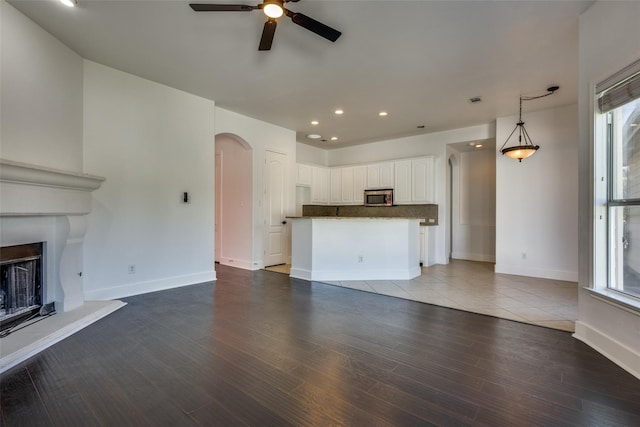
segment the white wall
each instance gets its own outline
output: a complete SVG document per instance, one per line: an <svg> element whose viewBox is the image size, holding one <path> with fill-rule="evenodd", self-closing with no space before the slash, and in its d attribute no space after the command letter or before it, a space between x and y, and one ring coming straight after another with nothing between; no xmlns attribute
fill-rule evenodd
<svg viewBox="0 0 640 427"><path fill-rule="evenodd" d="M236 135L251 146L253 159L253 216L252 238L253 244L252 253L253 259L252 268L256 269L264 267L264 247L265 237L263 196L264 192L264 173L265 151L273 151L287 155L289 166L286 207L287 215L294 215L295 210L296 136L294 131L251 118L220 108L216 107L215 129L217 134L226 133Z"/></svg>
<svg viewBox="0 0 640 427"><path fill-rule="evenodd" d="M454 186L452 193L454 200L452 206L452 258L488 262L495 262L495 251L496 185L495 174L496 154L494 150L485 149L468 152L460 152L456 154L456 165L453 172L458 174L453 181Z"/></svg>
<svg viewBox="0 0 640 427"><path fill-rule="evenodd" d="M579 218L580 230L579 240L581 249L580 256L579 282L581 286L579 297L579 313L575 336L593 347L640 378L640 315L636 312L627 311L619 306L596 298L583 288L602 284L593 282L593 256L598 247L594 244L593 225L594 218L593 201L593 184L595 180L592 167L593 163L593 91L595 84L640 58L640 24L640 2L601 2L596 3L580 17L579 110L580 148L580 214Z"/></svg>
<svg viewBox="0 0 640 427"><path fill-rule="evenodd" d="M578 213L578 132L577 105L524 113L525 127L535 144L541 147L533 156L520 162L498 153L496 164L496 272L562 280L578 281L578 226L576 220ZM497 118L496 139L501 145L514 128L518 116Z"/></svg>
<svg viewBox="0 0 640 427"><path fill-rule="evenodd" d="M0 99L0 157L7 159L74 172L82 172L82 89L83 59L3 0L0 3L1 26L0 49L0 74L2 93Z"/></svg>
<svg viewBox="0 0 640 427"><path fill-rule="evenodd" d="M85 61L84 100L84 166L90 171L106 178L101 188L93 193L93 211L90 215L84 250L85 267L84 274L87 299L110 299L215 279L214 258L214 102L133 76L89 61ZM182 203L182 192L189 192L192 201L187 204ZM135 265L135 274L129 274L128 265Z"/></svg>
<svg viewBox="0 0 640 427"><path fill-rule="evenodd" d="M296 146L296 163L319 165L317 166L328 166L328 151L323 149L311 146L307 144L297 143Z"/></svg>
<svg viewBox="0 0 640 427"><path fill-rule="evenodd" d="M220 246L216 258L220 263L248 269L252 269L252 214L253 210L252 171L252 150L228 134L216 135L215 142L215 149L216 155L220 156L221 166L217 174L220 179L216 188L220 193L217 199L220 203L216 211L219 215L216 219L217 229Z"/></svg>

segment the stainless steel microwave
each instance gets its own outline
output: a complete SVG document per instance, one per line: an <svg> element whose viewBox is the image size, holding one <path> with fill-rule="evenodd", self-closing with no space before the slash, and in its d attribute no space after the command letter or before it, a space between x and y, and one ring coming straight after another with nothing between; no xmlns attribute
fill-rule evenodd
<svg viewBox="0 0 640 427"><path fill-rule="evenodd" d="M364 190L364 206L393 206L393 189L378 189L374 190Z"/></svg>

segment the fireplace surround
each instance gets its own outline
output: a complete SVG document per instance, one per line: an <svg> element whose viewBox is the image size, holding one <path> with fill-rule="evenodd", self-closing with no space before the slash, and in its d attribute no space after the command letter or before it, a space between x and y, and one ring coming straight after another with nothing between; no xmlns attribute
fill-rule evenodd
<svg viewBox="0 0 640 427"><path fill-rule="evenodd" d="M98 319L94 313L89 313L85 304L83 280L83 243L87 225L87 216L91 210L91 193L102 185L104 178L87 174L60 170L0 158L0 246L5 247L42 242L42 284L41 304L54 303L58 319L51 322L59 322L65 313L74 313L87 312L91 320L87 322L79 321L85 326ZM17 356L6 357L5 350L13 345L10 341L11 335L2 339L0 372L29 356L74 332L66 326L59 326L65 330L54 334L54 340L39 337ZM98 303L99 308L105 315L122 305L106 308Z"/></svg>

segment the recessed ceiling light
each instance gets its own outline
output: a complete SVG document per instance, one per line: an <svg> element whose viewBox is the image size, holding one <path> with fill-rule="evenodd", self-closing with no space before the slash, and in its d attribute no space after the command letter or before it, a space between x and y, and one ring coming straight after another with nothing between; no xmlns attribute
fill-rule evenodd
<svg viewBox="0 0 640 427"><path fill-rule="evenodd" d="M341 115L345 112L341 109L337 109L336 111L335 109L335 114L337 115Z"/></svg>
<svg viewBox="0 0 640 427"><path fill-rule="evenodd" d="M322 135L314 134L309 134L308 133L307 138L315 140L323 138L320 136Z"/></svg>
<svg viewBox="0 0 640 427"><path fill-rule="evenodd" d="M61 3L68 7L74 7L77 5L77 1L75 0L60 0Z"/></svg>
<svg viewBox="0 0 640 427"><path fill-rule="evenodd" d="M389 114L385 111L381 111L380 113L379 111L379 116L383 117L388 115Z"/></svg>
<svg viewBox="0 0 640 427"><path fill-rule="evenodd" d="M320 123L316 120L313 120L310 122L312 126L313 124L314 126L319 124Z"/></svg>
<svg viewBox="0 0 640 427"><path fill-rule="evenodd" d="M630 127L631 126L632 127L636 127L640 126L640 124L638 123L631 123Z"/></svg>
<svg viewBox="0 0 640 427"><path fill-rule="evenodd" d="M477 148L482 148L483 146L483 144L475 144L474 147Z"/></svg>
<svg viewBox="0 0 640 427"><path fill-rule="evenodd" d="M332 138L331 136L331 141L337 141L338 139L338 137L334 136Z"/></svg>

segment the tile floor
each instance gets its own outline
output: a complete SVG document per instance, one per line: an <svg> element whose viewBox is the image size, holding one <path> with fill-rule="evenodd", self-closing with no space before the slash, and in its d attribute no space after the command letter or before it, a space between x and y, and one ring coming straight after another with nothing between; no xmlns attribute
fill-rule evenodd
<svg viewBox="0 0 640 427"><path fill-rule="evenodd" d="M494 263L454 260L447 265L437 265L423 268L421 276L411 280L380 280L327 282L328 284L428 303L562 330L573 332L577 318L578 300L578 283L572 282L494 273ZM289 266L277 266L271 270L288 274Z"/></svg>

